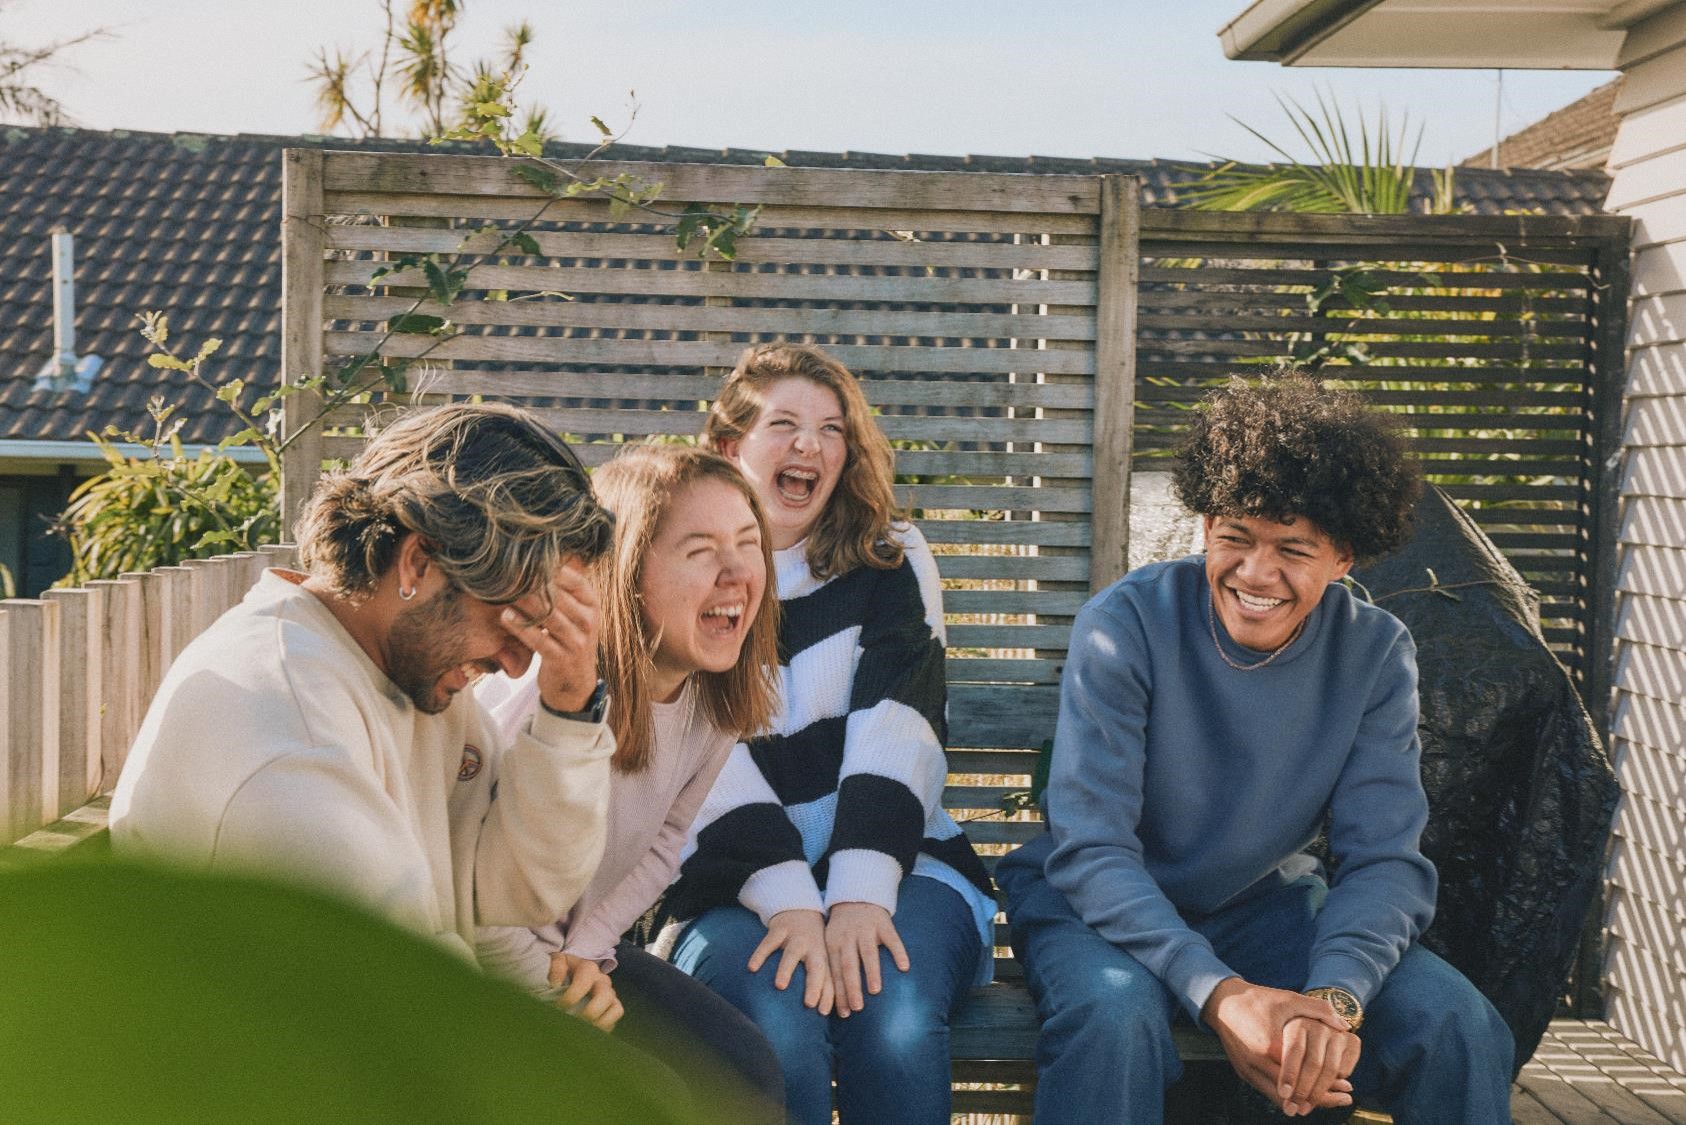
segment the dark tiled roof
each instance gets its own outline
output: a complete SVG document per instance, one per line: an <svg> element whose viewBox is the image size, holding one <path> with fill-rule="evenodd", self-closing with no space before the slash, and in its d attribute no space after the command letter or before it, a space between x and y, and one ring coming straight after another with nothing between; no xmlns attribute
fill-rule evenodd
<svg viewBox="0 0 1686 1125"><path fill-rule="evenodd" d="M1499 142L1500 165L1509 168L1546 169L1550 170L1587 169L1602 170L1608 159L1615 137L1619 119L1614 107L1623 79L1617 78ZM1463 165L1485 168L1491 163L1492 148L1487 148L1463 161Z"/></svg>
<svg viewBox="0 0 1686 1125"><path fill-rule="evenodd" d="M0 439L73 440L109 424L144 430L148 397L161 391L182 404L184 442L215 441L230 430L226 413L180 375L149 368L134 318L144 309L166 310L176 337L195 343L214 335L224 342L215 367L219 376L273 381L279 357L280 278L279 239L280 150L299 146L423 150L419 142L356 142L339 138L166 134L11 128L0 131ZM1205 169L1175 161L988 156L959 157L789 151L775 154L792 166L1001 172L1126 173L1141 176L1146 204L1176 207L1178 189ZM1529 211L1579 215L1598 211L1608 180L1595 172L1494 172L1461 168L1456 179L1460 198L1478 212ZM34 391L34 376L51 351L50 231L61 223L77 236L77 351L102 357L106 362L90 393ZM618 146L612 155L625 160L761 164L764 151ZM585 146L558 145L555 155L578 157Z"/></svg>

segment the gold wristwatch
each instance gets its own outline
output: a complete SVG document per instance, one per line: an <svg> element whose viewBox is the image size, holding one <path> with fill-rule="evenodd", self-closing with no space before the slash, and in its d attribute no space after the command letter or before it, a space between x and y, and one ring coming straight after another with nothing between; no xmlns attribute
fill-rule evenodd
<svg viewBox="0 0 1686 1125"><path fill-rule="evenodd" d="M1337 1016L1346 1022L1349 1030L1355 1032L1363 1025L1364 1012L1356 997L1345 989L1334 987L1320 987L1306 990L1303 995L1324 1000L1332 1006Z"/></svg>

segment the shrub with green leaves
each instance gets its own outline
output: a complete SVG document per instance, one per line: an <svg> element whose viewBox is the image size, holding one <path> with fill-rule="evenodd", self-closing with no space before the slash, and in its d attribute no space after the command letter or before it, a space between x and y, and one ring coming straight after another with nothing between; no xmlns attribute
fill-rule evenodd
<svg viewBox="0 0 1686 1125"><path fill-rule="evenodd" d="M111 468L79 486L58 523L72 550L72 571L64 582L71 585L233 551L247 550L278 541L279 517L273 473L254 476L228 457L207 449L188 457L174 434L148 458L127 457L108 438L94 437Z"/></svg>

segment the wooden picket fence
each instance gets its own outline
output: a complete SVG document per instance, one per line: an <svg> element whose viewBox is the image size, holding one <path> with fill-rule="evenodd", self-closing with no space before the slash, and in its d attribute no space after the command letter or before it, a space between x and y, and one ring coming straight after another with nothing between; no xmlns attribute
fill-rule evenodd
<svg viewBox="0 0 1686 1125"><path fill-rule="evenodd" d="M0 806L0 846L14 842L85 805L113 785L151 699L177 653L241 598L267 566L291 563L293 547L276 546L96 581L81 587L47 590L42 598L0 600Z"/></svg>

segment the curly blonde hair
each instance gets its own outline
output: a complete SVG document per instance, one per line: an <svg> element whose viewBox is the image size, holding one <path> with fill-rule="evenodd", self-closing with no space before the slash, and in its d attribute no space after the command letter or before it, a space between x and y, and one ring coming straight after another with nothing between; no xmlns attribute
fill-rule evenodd
<svg viewBox="0 0 1686 1125"><path fill-rule="evenodd" d="M430 557L453 587L486 602L503 605L533 592L549 601L549 577L570 557L590 565L608 552L614 519L593 497L586 472L571 448L530 414L502 404L455 404L410 414L373 438L348 468L323 475L295 530L302 564L340 596L355 601L366 599L396 560L399 545L407 532L419 534Z"/></svg>
<svg viewBox="0 0 1686 1125"><path fill-rule="evenodd" d="M718 451L725 443L739 440L756 424L770 386L785 379L802 378L833 391L844 415L846 457L839 484L808 536L807 559L810 569L821 579L843 574L863 565L887 570L900 565L904 552L891 527L906 518L894 499L894 453L875 421L857 378L836 360L813 345L779 343L755 345L746 350L723 384L705 423L703 438L705 446Z"/></svg>

